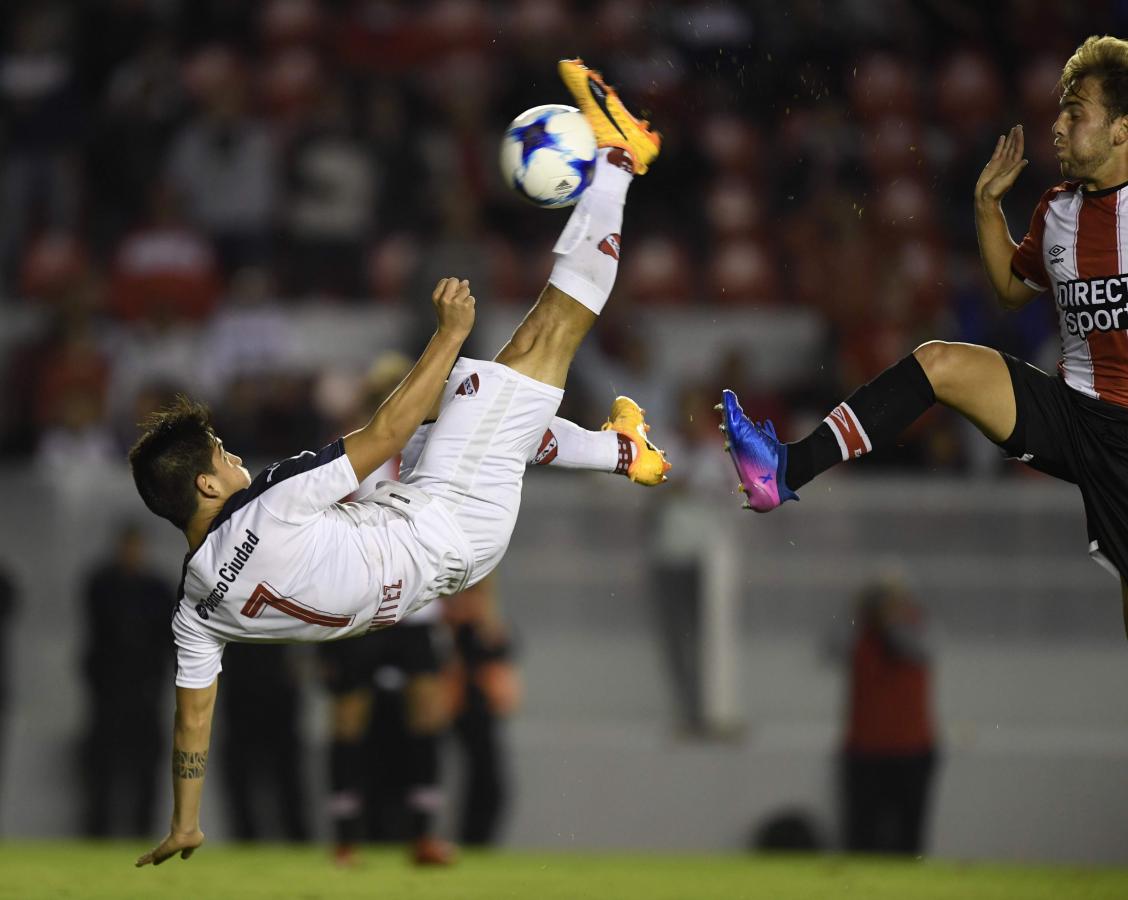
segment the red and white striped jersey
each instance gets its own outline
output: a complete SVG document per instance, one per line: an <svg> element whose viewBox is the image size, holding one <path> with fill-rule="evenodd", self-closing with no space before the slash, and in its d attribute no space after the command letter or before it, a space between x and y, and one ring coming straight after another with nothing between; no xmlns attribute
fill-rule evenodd
<svg viewBox="0 0 1128 900"><path fill-rule="evenodd" d="M1034 290L1052 289L1059 317L1062 352L1059 370L1068 385L1090 397L1128 407L1128 185L1086 193L1077 182L1066 182L1051 189L1042 197L1034 213L1029 230L1012 257L1012 271Z"/></svg>

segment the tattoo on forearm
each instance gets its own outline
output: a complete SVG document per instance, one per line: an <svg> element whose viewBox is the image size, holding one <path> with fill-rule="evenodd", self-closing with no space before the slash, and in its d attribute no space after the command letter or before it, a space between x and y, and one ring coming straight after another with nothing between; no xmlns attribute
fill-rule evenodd
<svg viewBox="0 0 1128 900"><path fill-rule="evenodd" d="M196 752L184 751L174 748L172 762L173 773L175 777L186 779L200 779L204 777L207 766L208 751Z"/></svg>

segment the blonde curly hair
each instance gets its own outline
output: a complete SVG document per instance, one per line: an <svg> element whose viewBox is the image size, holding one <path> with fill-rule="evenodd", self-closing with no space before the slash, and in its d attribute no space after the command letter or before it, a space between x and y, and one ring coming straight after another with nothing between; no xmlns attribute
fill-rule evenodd
<svg viewBox="0 0 1128 900"><path fill-rule="evenodd" d="M1090 76L1094 77L1100 85L1104 105L1108 112L1109 120L1128 115L1128 41L1110 35L1098 36L1094 35L1086 39L1077 49L1064 66L1059 83L1059 88L1063 97L1075 91L1083 79Z"/></svg>

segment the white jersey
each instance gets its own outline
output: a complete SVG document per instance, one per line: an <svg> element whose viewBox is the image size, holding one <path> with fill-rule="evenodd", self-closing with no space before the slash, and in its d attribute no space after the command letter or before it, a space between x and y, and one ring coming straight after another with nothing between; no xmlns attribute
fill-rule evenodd
<svg viewBox="0 0 1128 900"><path fill-rule="evenodd" d="M461 358L452 370L439 415L404 482L381 481L361 500L340 502L360 488L342 440L271 465L225 503L200 546L187 557L172 628L177 648L177 686L207 688L219 673L223 648L227 642L310 642L352 637L393 624L437 597L458 592L487 576L504 555L517 517L525 465L541 442L563 393L496 362Z"/></svg>
<svg viewBox="0 0 1128 900"><path fill-rule="evenodd" d="M398 481L400 477L401 456L397 456L384 463L362 481L356 489L344 498L341 502L360 502L373 499L379 486L383 482ZM443 615L442 605L435 603L427 603L415 609L400 622L401 627L433 624L439 621Z"/></svg>
<svg viewBox="0 0 1128 900"><path fill-rule="evenodd" d="M391 625L433 597L459 590L466 574L466 544L445 508L416 489L384 481L360 502L337 502L359 489L356 476L340 439L316 453L306 452L270 466L227 501L201 545L187 559L172 628L177 648L177 686L208 687L219 672L223 646L229 641L262 642L309 642L351 637Z"/></svg>

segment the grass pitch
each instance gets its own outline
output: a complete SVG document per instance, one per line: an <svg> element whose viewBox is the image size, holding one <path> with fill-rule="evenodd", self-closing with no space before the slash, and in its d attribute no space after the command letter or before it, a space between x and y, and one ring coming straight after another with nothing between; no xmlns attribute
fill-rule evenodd
<svg viewBox="0 0 1128 900"><path fill-rule="evenodd" d="M600 900L831 900L1013 900L1122 900L1128 896L1128 869L1108 869L890 861L829 856L672 855L495 852L465 853L457 866L439 871L410 868L402 851L366 848L356 869L340 870L331 866L324 847L206 845L189 862L174 858L157 868L133 869L133 860L148 847L137 843L19 842L0 845L0 899L71 898L78 900L221 900L355 898L390 900L572 900L591 897Z"/></svg>

